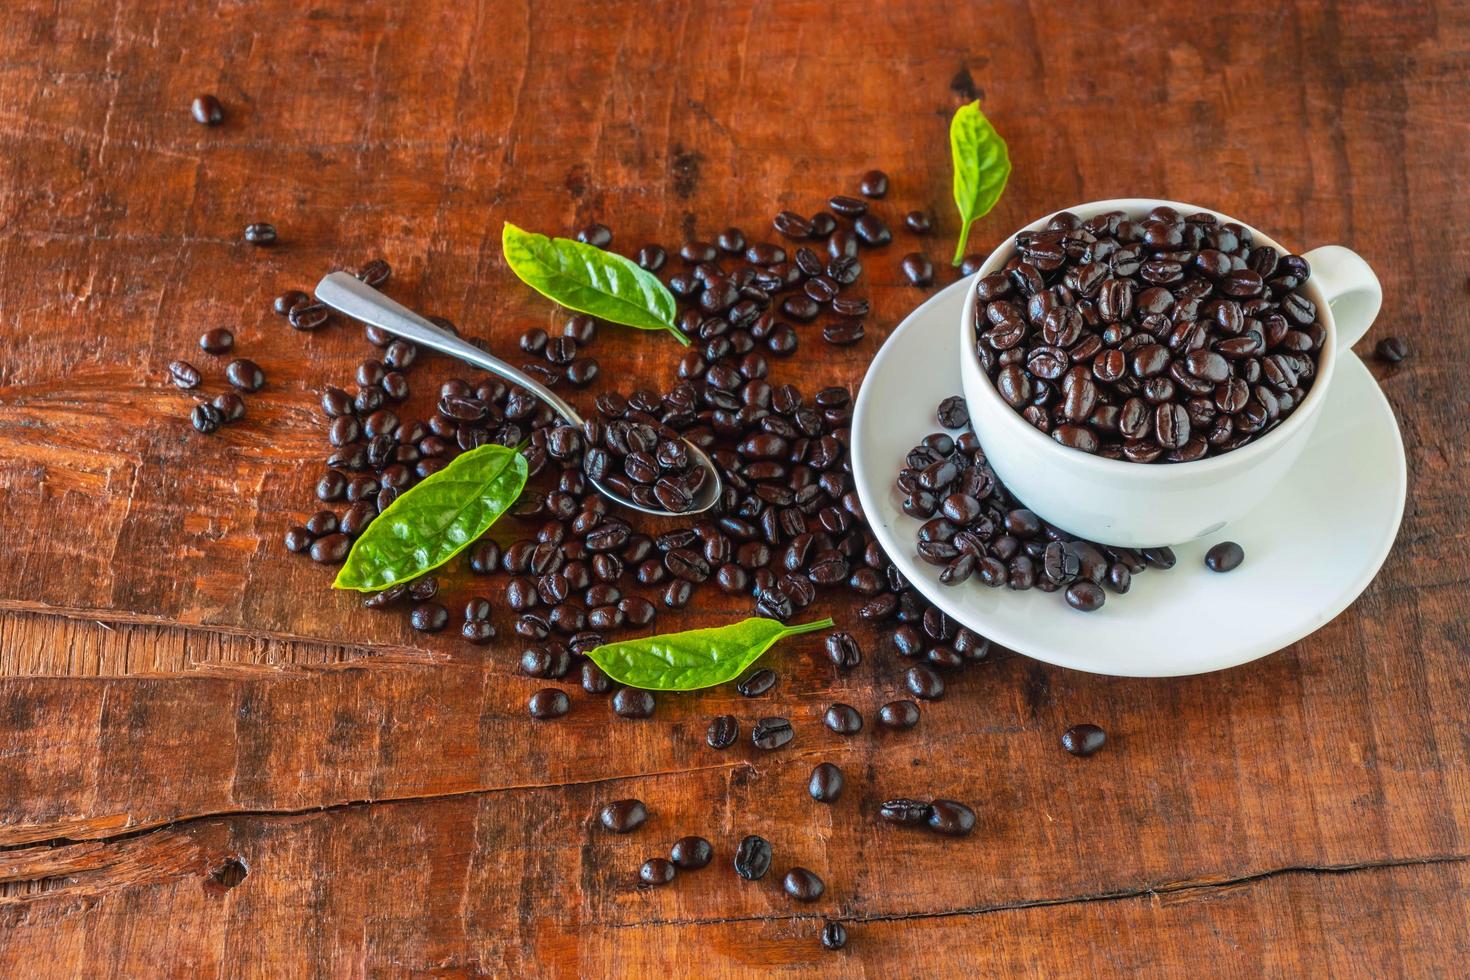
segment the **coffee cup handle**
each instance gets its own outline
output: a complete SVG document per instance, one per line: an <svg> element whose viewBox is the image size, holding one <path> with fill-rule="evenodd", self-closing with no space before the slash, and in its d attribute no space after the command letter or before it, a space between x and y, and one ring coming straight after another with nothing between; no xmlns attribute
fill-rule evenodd
<svg viewBox="0 0 1470 980"><path fill-rule="evenodd" d="M1382 290L1378 278L1365 260L1348 248L1332 245L1317 248L1303 254L1311 268L1311 278L1316 282L1331 308L1339 346L1345 350L1357 343L1372 325L1382 305Z"/></svg>

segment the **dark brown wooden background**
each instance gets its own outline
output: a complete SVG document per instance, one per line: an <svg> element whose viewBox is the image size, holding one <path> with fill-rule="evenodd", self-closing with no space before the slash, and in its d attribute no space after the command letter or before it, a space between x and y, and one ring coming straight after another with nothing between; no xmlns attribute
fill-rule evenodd
<svg viewBox="0 0 1470 980"><path fill-rule="evenodd" d="M1467 665L1467 272L1464 178L1470 166L1470 11L1460 3L966 4L352 2L178 4L167 0L80 0L0 8L0 971L7 975L545 973L1122 974L1453 975L1470 957L1470 669ZM1408 338L1416 357L1378 375L1400 418L1412 469L1409 507L1397 549L1368 593L1320 633L1269 659L1215 676L1121 681L1050 668L1006 653L967 673L914 733L835 739L815 719L834 697L871 712L897 687L900 668L872 639L863 669L837 679L809 642L786 647L777 702L802 731L792 749L766 756L704 749L704 721L736 700L729 691L663 700L653 721L626 724L578 691L566 720L532 727L512 643L477 651L449 637L427 639L328 590L326 572L279 549L282 527L309 513L321 442L314 392L347 378L365 349L355 328L296 335L266 310L273 293L380 254L395 265L394 295L505 346L556 312L514 282L498 255L503 219L562 234L601 218L625 249L737 223L756 233L781 205L810 211L873 165L894 175L886 215L925 206L941 217L925 249L942 264L957 232L948 202L947 118L971 85L1009 144L1016 169L1006 196L973 237L981 251L1036 214L1089 199L1148 194L1198 202L1241 216L1293 245L1349 244L1378 269L1386 299L1378 328ZM164 365L222 324L271 376L246 422L205 440L184 422L191 399L163 382ZM810 341L777 377L857 384L881 337L921 298L896 272L904 237L869 261L870 339L840 353ZM974 837L953 844L876 825L875 801L914 791L970 800L982 816ZM752 831L829 883L821 903L794 908L771 880L747 885L726 869L736 839ZM651 892L631 886L639 862L696 831L716 842L717 866ZM608 375L672 376L672 345L605 331L594 349ZM590 826L599 803L632 794L655 814L641 833L613 840ZM848 794L830 810L804 798L806 773L824 757L848 771ZM1103 724L1112 742L1090 761L1063 755L1057 735L1078 720ZM196 126L186 108L199 91L217 92L230 115L219 129ZM821 917L850 922L850 948L830 955L815 943ZM278 249L243 246L239 230L254 219L280 226ZM217 879L231 858L249 869L243 881Z"/></svg>

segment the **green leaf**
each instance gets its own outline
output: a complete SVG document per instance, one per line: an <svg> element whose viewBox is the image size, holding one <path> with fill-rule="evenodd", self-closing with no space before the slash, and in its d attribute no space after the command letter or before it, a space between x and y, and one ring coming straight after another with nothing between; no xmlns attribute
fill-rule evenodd
<svg viewBox="0 0 1470 980"><path fill-rule="evenodd" d="M528 463L515 449L498 445L483 445L464 453L397 497L357 538L332 587L374 592L413 579L441 565L482 536L519 496L528 478Z"/></svg>
<svg viewBox="0 0 1470 980"><path fill-rule="evenodd" d="M734 679L779 640L789 636L834 626L832 618L796 626L788 626L769 618L753 617L727 626L686 631L605 644L592 650L588 656L617 683L649 690L688 691L717 685Z"/></svg>
<svg viewBox="0 0 1470 980"><path fill-rule="evenodd" d="M1005 188L1011 169L1007 146L975 102L961 107L951 119L950 140L954 172L953 181L954 197L963 222L953 264L959 266L964 256L971 223L989 212L997 202Z"/></svg>
<svg viewBox="0 0 1470 980"><path fill-rule="evenodd" d="M658 278L624 257L584 243L527 232L506 221L503 231L503 252L510 267L523 282L561 306L608 321L646 330L668 331L687 346L690 342L676 326L677 307L673 296Z"/></svg>

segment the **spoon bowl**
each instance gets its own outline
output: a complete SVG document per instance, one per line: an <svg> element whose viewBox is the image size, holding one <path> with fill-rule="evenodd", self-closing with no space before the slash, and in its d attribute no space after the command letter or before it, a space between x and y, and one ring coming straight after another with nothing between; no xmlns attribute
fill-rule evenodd
<svg viewBox="0 0 1470 980"><path fill-rule="evenodd" d="M316 285L315 296L318 301L346 315L426 348L454 357L524 388L547 405L569 424L581 430L584 420L574 407L537 380L458 337L437 327L421 316L346 272L335 272L327 275ZM703 449L683 439L695 464L705 472L705 479L695 492L688 508L677 512L644 506L607 487L603 482L585 474L589 483L610 500L642 513L665 517L694 515L708 511L720 500L723 484L712 461Z"/></svg>

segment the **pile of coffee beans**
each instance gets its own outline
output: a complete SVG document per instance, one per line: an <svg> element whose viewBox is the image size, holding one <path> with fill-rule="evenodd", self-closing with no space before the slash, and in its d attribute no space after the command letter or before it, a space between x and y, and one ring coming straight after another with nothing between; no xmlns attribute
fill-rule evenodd
<svg viewBox="0 0 1470 980"><path fill-rule="evenodd" d="M941 426L961 433L934 432L909 451L894 483L904 495L903 511L923 523L918 527L916 553L922 561L940 568L939 582L951 587L974 579L986 587L1019 590L1064 591L1065 600L1076 610L1091 612L1103 607L1107 590L1124 595L1131 586L1132 576L1150 567L1170 569L1176 560L1171 548L1134 549L1099 545L1072 536L1042 520L1009 494L988 464L962 398L955 396L942 400L935 414Z"/></svg>
<svg viewBox="0 0 1470 980"><path fill-rule="evenodd" d="M1035 426L1069 448L1132 462L1186 462L1231 451L1267 433L1290 415L1310 390L1325 332L1314 303L1301 291L1311 272L1306 260L1254 241L1251 230L1204 213L1184 215L1164 205L1137 217L1118 210L1084 220L1066 211L1055 215L1042 230L1021 232L1003 269L980 278L975 285L975 353L1003 399Z"/></svg>

